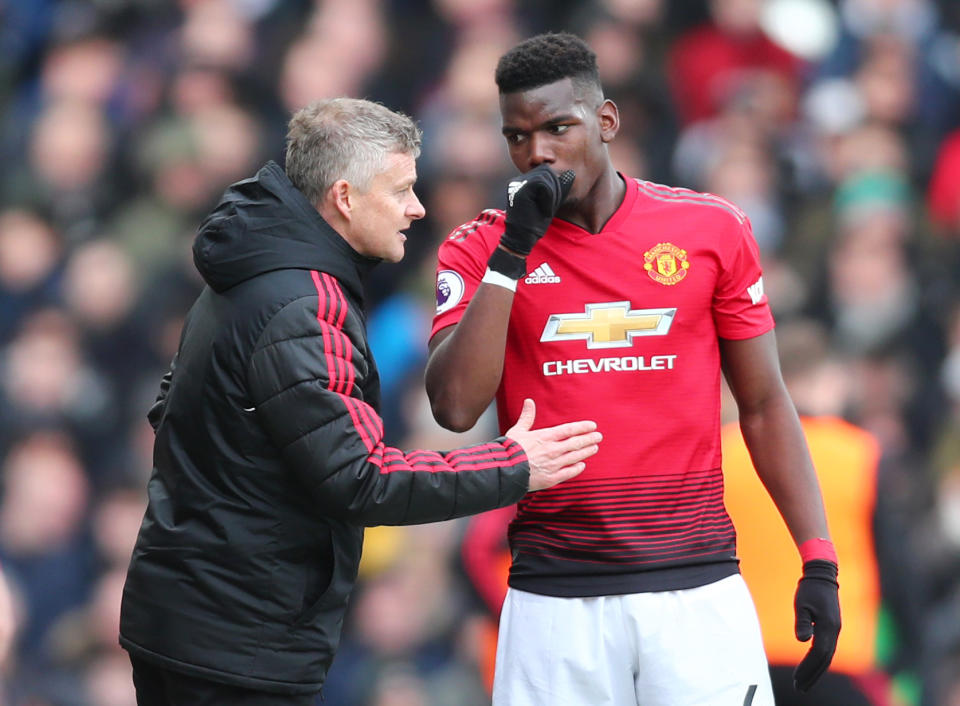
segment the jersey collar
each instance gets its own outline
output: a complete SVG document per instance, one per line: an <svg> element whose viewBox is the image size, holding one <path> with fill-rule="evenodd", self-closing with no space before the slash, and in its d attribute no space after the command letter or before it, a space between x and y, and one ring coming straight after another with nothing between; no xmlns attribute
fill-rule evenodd
<svg viewBox="0 0 960 706"><path fill-rule="evenodd" d="M639 186L637 180L624 176L621 172L616 172L625 183L625 193L621 203L599 232L594 234L575 224L561 219L554 219L551 225L551 229L568 237L581 238L618 231L621 225L630 215L637 200L639 192Z"/></svg>

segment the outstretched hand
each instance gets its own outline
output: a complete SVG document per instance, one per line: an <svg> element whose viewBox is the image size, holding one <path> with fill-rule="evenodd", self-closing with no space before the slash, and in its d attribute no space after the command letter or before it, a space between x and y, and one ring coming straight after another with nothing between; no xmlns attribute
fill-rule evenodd
<svg viewBox="0 0 960 706"><path fill-rule="evenodd" d="M517 422L504 434L518 443L524 450L528 458L530 469L529 491L546 489L574 477L585 469L584 461L598 451L602 434L596 430L596 423L592 421L576 421L536 430L532 429L536 413L534 400L525 399Z"/></svg>

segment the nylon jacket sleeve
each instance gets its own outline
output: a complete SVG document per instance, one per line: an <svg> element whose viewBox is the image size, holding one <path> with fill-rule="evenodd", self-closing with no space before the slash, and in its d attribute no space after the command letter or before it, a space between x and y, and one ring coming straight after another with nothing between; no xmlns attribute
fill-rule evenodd
<svg viewBox="0 0 960 706"><path fill-rule="evenodd" d="M173 375L176 368L177 360L177 356L174 355L168 370L161 379L160 390L156 399L147 414L148 421L155 432L159 426L166 404L166 400L171 384Z"/></svg>
<svg viewBox="0 0 960 706"><path fill-rule="evenodd" d="M305 297L288 304L269 323L252 354L248 374L251 400L258 410L258 417L289 467L307 484L317 500L319 511L357 524L412 524L444 520L489 510L516 502L528 488L529 466L521 446L505 438L444 453L426 450L403 451L384 445L382 418L362 398L360 382L368 367L361 354L359 324L351 330L349 316L318 317L316 297Z"/></svg>

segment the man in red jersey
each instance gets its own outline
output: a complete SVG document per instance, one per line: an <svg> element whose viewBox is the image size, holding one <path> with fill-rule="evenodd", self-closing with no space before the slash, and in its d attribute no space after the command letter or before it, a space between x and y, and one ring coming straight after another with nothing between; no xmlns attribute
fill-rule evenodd
<svg viewBox="0 0 960 706"><path fill-rule="evenodd" d="M439 251L437 308L425 381L436 419L451 429L468 429L495 397L502 428L528 396L540 400L549 423L573 415L596 419L605 443L577 480L520 501L508 532L513 558L501 620L493 704L692 706L696 704L771 705L773 700L756 614L738 570L735 531L724 508L720 444L720 390L722 369L737 399L743 433L760 476L789 527L803 564L795 598L797 638L814 642L795 674L796 688L806 691L829 666L840 628L836 556L830 542L819 487L797 416L780 376L771 314L763 288L758 251L748 220L738 208L721 198L625 177L614 169L606 148L620 127L617 106L602 96L594 52L573 34L548 34L527 39L503 55L497 69L503 132L512 161L523 174L509 183L507 211L488 210L453 231Z"/></svg>

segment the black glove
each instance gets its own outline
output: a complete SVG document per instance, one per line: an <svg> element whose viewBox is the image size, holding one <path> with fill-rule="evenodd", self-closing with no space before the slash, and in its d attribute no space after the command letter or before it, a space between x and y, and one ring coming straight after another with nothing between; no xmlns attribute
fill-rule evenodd
<svg viewBox="0 0 960 706"><path fill-rule="evenodd" d="M559 207L569 192L576 174L571 170L567 170L558 176L549 166L543 164L510 181L508 185L508 205L506 211L506 227L499 244L523 257L529 254L536 242L543 236Z"/></svg>
<svg viewBox="0 0 960 706"><path fill-rule="evenodd" d="M832 561L817 559L803 563L803 575L799 581L794 601L796 621L795 632L797 639L806 642L813 636L812 647L794 671L794 686L797 691L807 692L829 667L835 651L841 626L841 619L838 592L838 567Z"/></svg>

